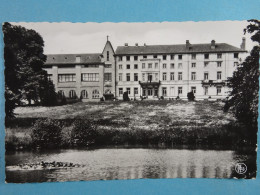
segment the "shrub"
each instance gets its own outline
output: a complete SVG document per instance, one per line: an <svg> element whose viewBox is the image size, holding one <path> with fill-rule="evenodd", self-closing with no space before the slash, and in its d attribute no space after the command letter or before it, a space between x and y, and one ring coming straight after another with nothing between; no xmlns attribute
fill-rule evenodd
<svg viewBox="0 0 260 195"><path fill-rule="evenodd" d="M36 146L44 148L46 148L55 146L59 146L61 142L61 131L62 129L60 124L58 121L50 119L40 119L36 121L32 128L32 132L31 136L33 145Z"/></svg>
<svg viewBox="0 0 260 195"><path fill-rule="evenodd" d="M192 92L188 92L190 93L187 93L188 100L190 101L194 101L195 99L194 93Z"/></svg>
<svg viewBox="0 0 260 195"><path fill-rule="evenodd" d="M128 92L127 91L123 93L123 100L126 101L130 101L130 100L128 96Z"/></svg>
<svg viewBox="0 0 260 195"><path fill-rule="evenodd" d="M97 130L96 129L96 125L90 121L88 120L75 120L73 124L72 125L71 139L71 143L73 143L80 146L88 146L94 144L97 138L98 134Z"/></svg>

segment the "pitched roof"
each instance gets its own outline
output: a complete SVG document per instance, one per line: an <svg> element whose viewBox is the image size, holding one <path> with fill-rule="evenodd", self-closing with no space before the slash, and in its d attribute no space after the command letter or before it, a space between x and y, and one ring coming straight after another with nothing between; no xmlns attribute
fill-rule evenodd
<svg viewBox="0 0 260 195"><path fill-rule="evenodd" d="M191 44L189 49L186 46L186 44L172 45L156 45L136 46L118 46L116 50L116 55L127 55L134 54L138 55L145 54L165 54L186 53L206 53L227 52L246 52L246 50L241 49L225 43L216 43L216 45L215 49L211 49L211 44Z"/></svg>
<svg viewBox="0 0 260 195"><path fill-rule="evenodd" d="M46 65L51 64L98 64L102 63L100 56L103 54L97 53L93 53L89 54L49 54L47 55L47 59L45 63ZM80 56L80 62L76 62L76 57L77 57Z"/></svg>

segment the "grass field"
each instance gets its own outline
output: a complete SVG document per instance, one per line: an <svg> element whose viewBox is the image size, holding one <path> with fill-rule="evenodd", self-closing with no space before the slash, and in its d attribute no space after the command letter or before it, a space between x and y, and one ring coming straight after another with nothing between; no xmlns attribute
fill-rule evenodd
<svg viewBox="0 0 260 195"><path fill-rule="evenodd" d="M159 101L147 101L137 101L125 102L121 101L111 102L101 102L79 103L68 105L53 107L19 107L15 109L16 119L6 123L6 142L11 143L15 141L18 143L23 142L30 142L30 127L36 119L43 118L58 119L56 120L67 121L78 119L88 119L97 124L97 129L104 137L109 134L114 137L106 144L143 143L150 143L151 139L155 143L164 143L193 144L199 142L207 144L212 143L216 144L224 142L227 144L233 143L238 135L239 131L236 132L237 126L234 126L236 119L229 113L223 113L223 102L218 102L200 101L196 102L178 101L169 101L165 100Z"/></svg>

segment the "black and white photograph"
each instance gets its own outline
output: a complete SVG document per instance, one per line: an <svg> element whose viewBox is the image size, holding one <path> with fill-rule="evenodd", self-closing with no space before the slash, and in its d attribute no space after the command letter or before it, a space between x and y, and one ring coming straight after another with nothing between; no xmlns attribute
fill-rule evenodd
<svg viewBox="0 0 260 195"><path fill-rule="evenodd" d="M4 44L5 108L5 170L7 183L26 183L108 180L183 178L246 179L256 179L257 136L258 120L260 28L260 20L253 20L241 21L168 22L120 23L78 23L62 22L58 23L40 22L6 22L2 24Z"/></svg>

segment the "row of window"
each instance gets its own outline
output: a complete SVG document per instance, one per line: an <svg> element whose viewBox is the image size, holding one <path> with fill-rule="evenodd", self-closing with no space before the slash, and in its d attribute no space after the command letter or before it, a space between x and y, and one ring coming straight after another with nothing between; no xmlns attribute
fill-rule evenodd
<svg viewBox="0 0 260 195"><path fill-rule="evenodd" d="M143 89L142 92L143 92L142 95L145 96L158 96L158 90L157 88L151 89L153 88L149 88L147 89ZM216 89L216 95L221 95L222 89L222 87L221 86L217 86ZM167 96L167 89L166 87L162 87L162 94L163 96ZM178 95L182 95L183 93L183 87L178 87ZM204 89L204 95L208 95L208 86L205 86ZM138 88L133 88L134 92L134 96L139 94L138 91L139 91ZM119 88L119 96L122 96L123 94L123 88ZM191 91L195 94L196 94L196 87L192 86L194 87L191 87ZM125 89L127 91L130 96L131 93L131 88L129 87ZM174 89L174 88L170 90L173 91Z"/></svg>
<svg viewBox="0 0 260 195"><path fill-rule="evenodd" d="M147 69L145 68L152 69L158 69L159 66L157 62L155 64L151 63L145 64L147 63L142 63L142 69ZM222 67L222 61L218 61L220 62L216 62L217 66L218 67ZM183 68L183 64L182 63L178 63L178 69L182 69ZM167 69L167 64L165 63L163 63L162 66L163 69ZM175 64L173 63L171 63L170 66L171 69L174 69L175 68ZM196 63L191 63L191 68L196 68ZM209 64L209 62L204 62L204 67L207 68ZM131 65L129 64L127 64L126 67L126 69L131 69ZM123 65L121 64L119 64L118 68L121 69L123 69ZM138 69L138 64L134 64L134 69ZM238 64L238 62L234 62L234 66L237 66Z"/></svg>
<svg viewBox="0 0 260 195"><path fill-rule="evenodd" d="M71 90L70 89L68 98L72 99L76 99L77 98L77 94L76 94L75 90ZM98 99L99 97L99 91L96 89L95 88L92 92L92 99ZM82 90L80 96L81 99L89 98L87 90ZM60 99L64 97L66 97L64 92L63 90L59 90L58 92L58 96Z"/></svg>
<svg viewBox="0 0 260 195"><path fill-rule="evenodd" d="M81 81L91 81L98 82L99 80L99 73L82 73L81 76ZM76 82L76 74L59 74L58 77L58 82L62 83L63 82ZM104 81L112 81L112 73L104 73ZM48 75L48 79L50 80L52 79L52 75Z"/></svg>
<svg viewBox="0 0 260 195"><path fill-rule="evenodd" d="M142 81L157 81L159 80L158 75L159 77L159 73L153 73L155 74L149 73L151 74L142 73ZM165 72L166 73L162 73L162 79L163 81L167 81L168 80L167 75L169 75ZM191 72L191 80L197 80L196 76L196 72ZM221 80L222 78L222 73L223 72L219 71L217 73L217 80ZM175 73L171 71L169 80L175 80ZM183 74L182 72L178 72L178 79L176 80L183 80ZM126 81L131 81L131 75L130 73L126 73ZM204 80L209 80L209 74L210 73L206 72L204 74ZM133 81L139 81L138 78L138 73L134 73L134 76ZM119 73L119 81L123 81L123 73Z"/></svg>
<svg viewBox="0 0 260 195"><path fill-rule="evenodd" d="M175 59L175 55L173 54L169 55L162 55L162 59L164 60L171 59L169 60L173 60ZM142 57L140 56L135 55L135 56L132 57L134 57L134 61L138 61L138 59L147 59L147 55L143 55ZM204 55L204 59L209 59L210 54L209 53L205 53ZM222 59L222 53L217 53L217 59ZM197 54L193 53L195 54L191 54L191 59L196 59ZM176 55L178 56L178 60L182 60L183 55L182 54L178 54L180 55ZM239 54L238 53L234 53L233 56L234 58L238 58ZM123 61L123 56L119 56L118 59L118 61ZM126 61L130 61L130 58L131 56L125 56ZM153 55L153 58L156 59L158 58L158 55Z"/></svg>

